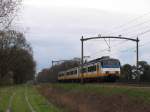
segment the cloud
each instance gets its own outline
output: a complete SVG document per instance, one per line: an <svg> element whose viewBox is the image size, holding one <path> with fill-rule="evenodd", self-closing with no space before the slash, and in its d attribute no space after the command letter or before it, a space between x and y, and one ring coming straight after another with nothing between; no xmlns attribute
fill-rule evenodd
<svg viewBox="0 0 150 112"><path fill-rule="evenodd" d="M110 11L129 13L145 13L143 12L149 11L149 0L131 0L133 1L129 0L85 0L87 1L83 0L54 0L56 1L52 0L51 0L44 2L41 0L24 0L24 4L38 7L57 7L55 6L59 7L78 8L92 8L102 10Z"/></svg>
<svg viewBox="0 0 150 112"><path fill-rule="evenodd" d="M100 2L96 1L92 1L88 0L86 1L87 5L86 5L84 0L73 2L72 0L64 3L62 7L61 2L63 2L59 0L47 2L45 2L38 0L35 4L35 0L27 0L22 11L21 19L20 23L26 28L30 29L26 35L28 41L32 44L34 52L34 56L37 62L37 67L38 71L45 67L49 67L51 64L51 60L68 59L75 57L80 57L81 49L81 45L80 40L81 36L88 37L97 36L98 34L105 35L110 35L117 36L121 34L124 36L128 36L132 34L134 35L140 32L144 31L149 28L149 24L144 25L139 27L140 26L135 27L135 25L148 20L150 15L146 15L132 23L127 22L139 16L137 12L139 9L130 13L127 11L122 10L129 3L129 1L121 3L117 1L122 5L117 9L110 9L116 6L115 4L109 8L107 7L111 4L106 5L107 1L102 3L105 4L103 9L98 8ZM85 43L85 55L91 55L91 59L105 55L109 55L113 57L119 58L123 63L128 63L135 64L135 53L132 47L135 47L135 43L130 42L111 40L112 53L102 49L109 49L104 40L98 40L90 41ZM144 39L149 35L145 35L140 37L141 43L145 43L150 38ZM115 27L123 23L128 23L120 28ZM145 6L145 2L140 1L136 3ZM131 9L130 5L134 3L135 1L129 4L129 9ZM128 49L130 51L123 52L119 52ZM123 3L126 5L122 7ZM58 6L56 2L59 2ZM111 0L110 3L114 1ZM135 36L131 38L136 38ZM144 56L141 57L144 59ZM121 7L123 8L119 9ZM108 9L110 10L104 10ZM147 50L144 51L147 52ZM91 8L90 6L91 3ZM116 10L121 10L117 11Z"/></svg>

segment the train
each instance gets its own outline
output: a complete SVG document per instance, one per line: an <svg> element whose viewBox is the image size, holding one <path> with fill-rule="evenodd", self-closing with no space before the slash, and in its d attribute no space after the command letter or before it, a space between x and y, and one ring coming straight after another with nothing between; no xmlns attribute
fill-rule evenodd
<svg viewBox="0 0 150 112"><path fill-rule="evenodd" d="M102 81L115 82L118 78L119 80L121 69L121 65L119 60L114 58L110 58L109 56L103 56L105 57L98 58L90 61L86 63L84 63L83 67L79 66L80 67L75 67L71 69L65 70L67 71L62 71L58 73L58 81L61 82L80 82L81 80L89 82ZM81 67L82 69L82 74L81 71Z"/></svg>

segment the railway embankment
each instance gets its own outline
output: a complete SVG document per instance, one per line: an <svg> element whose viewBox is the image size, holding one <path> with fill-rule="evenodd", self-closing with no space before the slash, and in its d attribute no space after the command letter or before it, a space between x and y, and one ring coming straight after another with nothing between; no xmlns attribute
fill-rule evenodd
<svg viewBox="0 0 150 112"><path fill-rule="evenodd" d="M77 84L50 84L46 85L42 85L36 87L42 95L46 97L49 101L61 107L63 107L69 112L118 112L149 112L150 110L150 88L146 87L147 88L124 85L120 85L100 84L83 84L85 85Z"/></svg>

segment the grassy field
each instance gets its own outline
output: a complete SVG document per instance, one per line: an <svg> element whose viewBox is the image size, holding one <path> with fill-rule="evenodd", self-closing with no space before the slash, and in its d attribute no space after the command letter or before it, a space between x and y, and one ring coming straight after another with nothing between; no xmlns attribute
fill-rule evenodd
<svg viewBox="0 0 150 112"><path fill-rule="evenodd" d="M43 96L41 96L33 86L27 86L23 85L21 86L4 87L0 87L0 112L6 112L6 111L9 107L12 111L13 112L33 112L31 111L40 112L59 112L63 111L47 101Z"/></svg>
<svg viewBox="0 0 150 112"><path fill-rule="evenodd" d="M83 84L85 85L77 84L64 84L60 83L62 84L45 84L36 86L26 85L13 86L5 87L0 87L0 112L6 112L7 108L12 110L12 112L78 112L91 112L95 110L94 112L99 112L100 109L101 111L102 112L106 112L112 110L112 112L120 111L129 112L142 112L140 111L149 112L150 110L150 87L140 87L123 85L103 84Z"/></svg>
<svg viewBox="0 0 150 112"><path fill-rule="evenodd" d="M6 111L7 107L8 109L9 104L9 100L13 92L13 89L15 88L11 87L1 87L0 90L0 112L2 112Z"/></svg>
<svg viewBox="0 0 150 112"><path fill-rule="evenodd" d="M145 101L150 103L150 87L144 87L128 86L121 86L106 84L87 84L83 85L79 84L54 84L49 86L53 86L55 88L61 88L67 91L76 91L81 92L92 93L90 92L95 93L97 93L103 95L107 95L111 96L112 95L121 94L129 96L131 98L139 99L143 99Z"/></svg>

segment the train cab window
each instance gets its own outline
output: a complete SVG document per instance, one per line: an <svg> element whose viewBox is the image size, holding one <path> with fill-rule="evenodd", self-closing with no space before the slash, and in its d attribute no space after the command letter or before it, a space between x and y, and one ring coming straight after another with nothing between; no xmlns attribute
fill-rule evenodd
<svg viewBox="0 0 150 112"><path fill-rule="evenodd" d="M120 62L117 60L106 60L100 63L102 64L100 65L105 66L118 67L120 66Z"/></svg>

